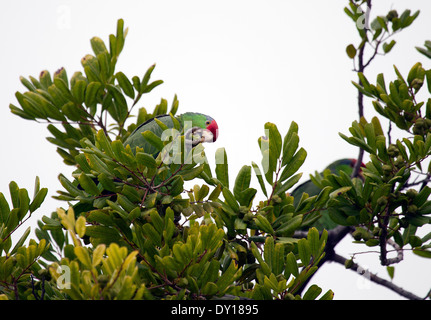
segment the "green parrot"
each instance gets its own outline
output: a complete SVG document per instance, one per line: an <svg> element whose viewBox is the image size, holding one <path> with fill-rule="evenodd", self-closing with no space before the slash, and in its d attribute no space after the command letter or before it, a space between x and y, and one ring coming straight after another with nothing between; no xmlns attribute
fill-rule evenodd
<svg viewBox="0 0 431 320"><path fill-rule="evenodd" d="M303 193L307 193L310 197L316 195L320 193L321 189L317 186L310 180L308 180L296 187L291 194L294 198L294 206L296 207L300 200ZM332 172L331 173L339 175L340 171L342 171L351 176L355 165L357 161L356 159L346 159L348 158L335 161L328 165L325 170L328 169ZM329 230L334 228L338 225L330 218L328 212L325 210L318 213L322 216L309 227L314 226L320 231L324 229ZM322 175L324 173L319 173Z"/></svg>
<svg viewBox="0 0 431 320"><path fill-rule="evenodd" d="M185 139L191 142L191 146L194 146L200 143L207 142L216 142L218 135L218 126L216 121L209 116L198 113L188 112L175 117L178 122L180 127L178 131L181 133L182 129L185 128ZM162 138L163 131L162 129L155 120L155 117L170 129L175 128L174 122L170 115L160 115L152 118L138 126L124 142L124 146L130 145L134 153L137 147L143 148L145 152L154 156L157 157L159 151L147 141L141 133L146 131L150 131L160 138ZM92 204L79 202L74 207L76 214L94 209ZM104 190L101 194L110 197L111 201L115 201L116 196L109 192ZM97 179L93 177L93 181L97 184L99 183ZM79 184L77 188L82 189L82 188Z"/></svg>
<svg viewBox="0 0 431 320"><path fill-rule="evenodd" d="M215 142L218 136L218 126L216 121L211 117L200 113L188 112L175 117L180 126L179 131L185 129L184 135L186 140L191 141L193 147L194 146L202 142ZM163 130L155 120L154 117L138 126L129 136L124 143L125 146L129 144L134 153L138 146L144 149L144 152L157 156L158 150L147 141L142 134L144 131L150 131L160 138L162 138ZM170 115L160 115L155 118L160 121L170 129L175 127L174 122Z"/></svg>

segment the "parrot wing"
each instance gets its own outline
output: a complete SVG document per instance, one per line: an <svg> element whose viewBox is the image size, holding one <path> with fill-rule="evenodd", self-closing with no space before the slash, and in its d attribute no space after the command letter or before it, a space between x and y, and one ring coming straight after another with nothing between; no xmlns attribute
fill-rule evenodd
<svg viewBox="0 0 431 320"><path fill-rule="evenodd" d="M155 119L157 119L167 126L169 128L174 128L174 123L170 115L163 115L150 119L143 123L134 130L126 140L124 143L125 146L129 144L134 153L137 147L143 148L145 153L155 156L158 154L159 150L158 150L146 140L142 134L146 131L150 131L160 138L162 136L163 130L156 121Z"/></svg>
<svg viewBox="0 0 431 320"><path fill-rule="evenodd" d="M339 225L333 221L330 217L328 210L322 210L319 212L313 212L304 217L304 225L309 224L306 229L312 226L316 227L320 232L324 229L329 230L334 228ZM296 188L295 188L291 194L294 198L294 205L296 208L301 198L303 193L307 193L311 197L319 194L322 189L314 184L311 180L307 180ZM325 170L328 169L334 174L339 174L340 171L344 171L349 175L352 171L356 159L341 159L334 162L327 166ZM320 173L321 175L324 173Z"/></svg>

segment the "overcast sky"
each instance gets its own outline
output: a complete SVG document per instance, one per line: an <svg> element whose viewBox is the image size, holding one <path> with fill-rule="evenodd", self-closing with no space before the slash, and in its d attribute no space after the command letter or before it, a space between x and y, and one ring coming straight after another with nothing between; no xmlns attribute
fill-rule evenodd
<svg viewBox="0 0 431 320"><path fill-rule="evenodd" d="M357 156L357 150L340 139L337 132L347 133L351 122L357 119L356 92L350 81L355 79L352 62L344 51L349 43L358 44L358 37L352 21L342 11L349 1L237 1L81 1L4 1L0 3L0 26L2 31L0 68L1 76L0 116L3 124L0 128L0 190L8 196L8 184L12 179L32 193L35 176L39 176L43 187L49 187L49 198L61 188L57 176L62 172L68 175L73 170L62 163L55 146L45 140L49 133L45 125L23 120L9 113L9 103L17 104L14 93L25 89L19 81L19 76L37 76L45 68L53 74L59 67L65 67L70 78L75 71L82 71L80 59L91 50L89 39L96 35L107 41L109 33L115 33L117 18L123 18L129 31L117 68L130 77L143 75L149 66L156 62L153 80L162 79L165 83L143 99L140 105L152 110L162 97L170 102L176 93L180 102L179 112L194 111L208 114L217 120L220 132L218 142L206 146L207 157L213 162L215 150L220 147L226 147L232 183L241 166L261 159L257 141L267 121L275 123L284 136L292 120L298 123L301 144L308 152L307 160L300 171L304 173L303 180L316 170L321 170L335 159ZM431 40L431 2L423 0L373 1L372 17L385 14L392 8L401 13L404 9L421 10L421 14L411 27L394 37L398 44L388 56L378 56L365 73L373 82L377 73L384 72L387 83L394 78L393 64L405 75L418 60L429 70L431 61L416 52L414 46L422 46L425 40ZM398 295L377 286L339 265L326 264L312 280L325 290L333 289L336 299L400 299ZM407 253L404 261L396 266L394 282L421 297L431 288L430 261ZM379 266L378 254L369 253L358 256L358 262L384 278L388 278L385 268ZM342 255L370 249L351 244L351 238L347 237L335 250ZM30 224L64 204L48 198ZM365 114L368 119L375 115L370 100L366 100Z"/></svg>

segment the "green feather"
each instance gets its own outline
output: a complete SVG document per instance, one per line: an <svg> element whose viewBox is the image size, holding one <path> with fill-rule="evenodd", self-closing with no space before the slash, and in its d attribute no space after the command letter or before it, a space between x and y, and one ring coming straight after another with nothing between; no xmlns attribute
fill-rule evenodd
<svg viewBox="0 0 431 320"><path fill-rule="evenodd" d="M303 193L307 193L310 197L316 195L320 193L321 189L317 186L310 180L307 180L296 188L295 188L291 194L294 198L294 206L297 206L301 198ZM323 210L320 212L316 212L311 214L312 216L307 217L307 220L310 220L320 215L320 218L311 225L315 227L319 230L327 229L328 230L335 228L338 225L330 218L327 210ZM341 159L331 163L325 169L329 169L331 173L339 175L340 171L343 171L349 175L353 172L353 166L354 162L350 159ZM322 175L324 173L319 173Z"/></svg>

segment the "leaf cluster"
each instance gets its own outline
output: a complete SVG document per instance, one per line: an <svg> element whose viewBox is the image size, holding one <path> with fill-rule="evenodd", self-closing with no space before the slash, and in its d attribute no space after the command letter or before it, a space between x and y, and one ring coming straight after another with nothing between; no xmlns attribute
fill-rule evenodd
<svg viewBox="0 0 431 320"><path fill-rule="evenodd" d="M51 77L48 71L43 71L38 78L20 79L28 91L15 93L20 107L10 104L11 112L25 119L47 123L51 136L48 141L58 146L58 152L66 164L76 167L71 177L60 174L59 180L63 190L58 191L57 200L67 202L66 206L42 217L35 232L39 241L31 240L29 245L24 245L29 229L11 251L10 234L21 225L27 211L34 212L39 206L48 192L37 185L34 200L30 201L25 190L11 184L13 211L0 194L2 249L1 290L5 299L210 299L231 296L258 299L316 299L323 290L314 284L302 297L298 289L316 271L318 262L323 258L327 235L313 228L305 239L293 239L294 232L301 227L308 213L322 207L329 197L326 191L315 197L303 196L298 206L293 206L293 198L287 193L301 178L299 170L307 155L304 149L299 147L298 125L293 122L283 139L275 124L265 123L265 136L258 139L262 157L261 167L254 162L241 168L235 179L234 187L230 188L227 156L224 148L219 148L215 155L216 164L214 170L209 166L202 143L187 149L184 133L175 117L179 104L176 95L168 112L168 102L163 98L150 114L145 108L138 109L136 122L126 127L126 122L132 115L132 110L142 97L161 84L161 80L149 82L155 65L149 68L142 78L135 76L130 79L115 68L127 34L122 20L118 20L116 35L110 35L108 46L98 36L90 40L94 54L85 56L81 61L83 72L75 72L69 81L66 70L60 69ZM137 126L152 119L162 131L170 131L167 140L151 131L142 134L155 152L139 147L133 150L125 141ZM257 189L252 187L252 169L267 200L254 203ZM169 113L173 124L171 129L155 116ZM320 298L330 300L334 294L330 290ZM194 182L192 189L187 189L186 182Z"/></svg>
<svg viewBox="0 0 431 320"><path fill-rule="evenodd" d="M355 238L371 246L379 245L383 254L382 264L389 264L384 258L386 242L392 238L401 249L409 243L414 252L422 256L431 257L430 251L429 234L421 238L416 235L417 229L431 222L429 215L431 203L428 199L431 191L427 184L429 180L428 173L431 167L423 168L423 164L428 162L431 150L430 114L431 100L419 101L418 94L425 82L430 83L430 70L425 70L421 63L417 63L410 70L406 79L395 66L397 78L386 85L383 74L378 74L376 84L372 84L362 73L358 73L361 84L353 83L364 95L374 99L372 102L375 109L379 114L397 126L406 136L393 142L389 131L386 138L379 120L376 116L368 123L363 117L360 122L355 121L349 129L351 136L339 135L347 142L363 149L369 154L370 160L362 170L363 182L352 180L347 176L336 177L329 175L320 181L321 185L330 185L344 188L344 200L336 204L337 210L332 212L331 217L338 223L344 225L358 226Z"/></svg>
<svg viewBox="0 0 431 320"><path fill-rule="evenodd" d="M393 35L410 26L419 15L420 11L417 11L412 14L410 9L406 9L400 16L396 10L390 10L385 16L377 16L370 22L370 8L369 8L366 0L356 3L350 1L349 6L344 8L344 11L348 17L350 17L355 24L361 41L357 46L350 44L346 47L346 52L349 58L353 59L358 58L360 50L364 50L366 43L370 44L374 51L372 56L369 61L363 63L365 66L369 64L376 54L387 54L392 50L396 43L395 39L389 40ZM379 52L380 46L382 47L382 52Z"/></svg>
<svg viewBox="0 0 431 320"><path fill-rule="evenodd" d="M121 18L117 24L117 33L110 35L108 46L100 37L93 37L90 41L93 54L86 54L81 61L83 72L77 70L70 79L64 67L57 70L52 76L48 70L42 71L38 78L31 76L27 79L21 76L21 81L28 91L23 93L19 92L15 94L20 107L10 103L10 109L12 113L22 118L39 122L48 123L47 127L52 136L46 139L58 147L58 152L67 165L77 165L74 158L79 154L80 142L85 137L94 143L94 134L100 129L104 130L105 134L113 134L120 138L126 137L132 132L136 125L134 124L126 130L125 123L130 116L133 108L140 100L143 95L148 93L164 82L160 80L149 82L155 65L151 66L142 77L134 76L130 80L123 72L115 70L118 58L124 46L127 31L124 27L124 23ZM144 107L138 113L138 124L160 114L166 114L167 102L163 98L160 104L155 110L153 114L148 114ZM175 98L172 106L171 113L175 114L179 102ZM108 116L115 122L108 126Z"/></svg>

